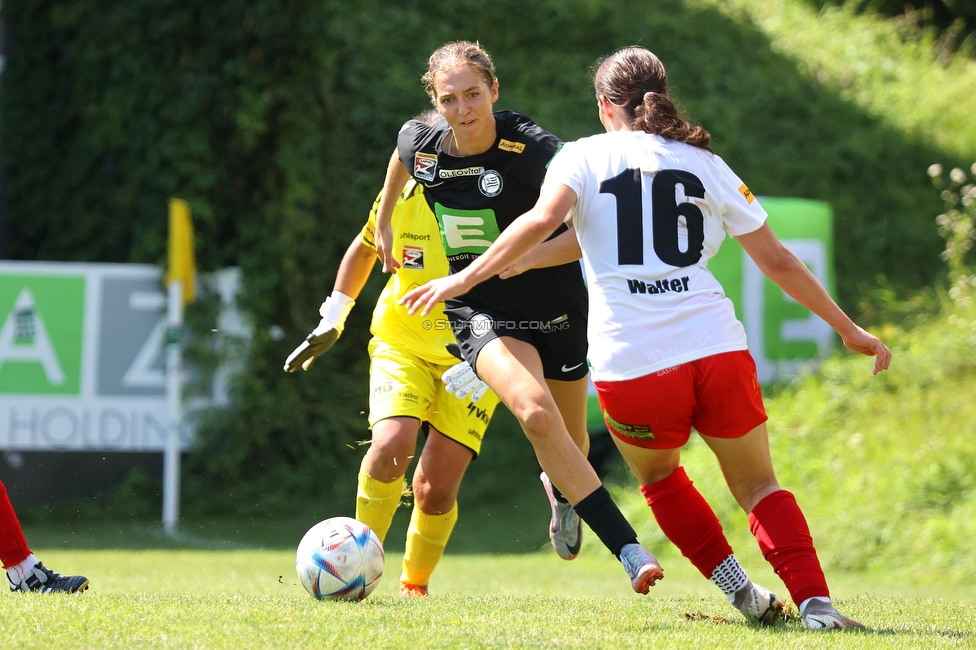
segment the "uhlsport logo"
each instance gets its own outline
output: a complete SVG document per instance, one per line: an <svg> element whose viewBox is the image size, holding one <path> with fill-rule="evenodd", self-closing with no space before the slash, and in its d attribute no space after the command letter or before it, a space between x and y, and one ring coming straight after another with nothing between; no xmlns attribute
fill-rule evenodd
<svg viewBox="0 0 976 650"><path fill-rule="evenodd" d="M55 277L15 275L0 277L0 384L0 394L37 394L76 395L80 392L84 312L85 281L83 277Z"/></svg>

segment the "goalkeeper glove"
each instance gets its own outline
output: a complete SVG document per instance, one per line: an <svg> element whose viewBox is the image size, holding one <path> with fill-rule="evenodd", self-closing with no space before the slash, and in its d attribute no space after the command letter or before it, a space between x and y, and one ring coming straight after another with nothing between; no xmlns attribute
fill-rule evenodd
<svg viewBox="0 0 976 650"><path fill-rule="evenodd" d="M334 291L322 304L319 311L321 318L319 325L307 336L305 341L292 352L286 360L284 370L290 373L295 372L300 367L307 371L315 361L317 357L325 353L335 342L341 334L344 328L344 323L356 301L338 291Z"/></svg>
<svg viewBox="0 0 976 650"><path fill-rule="evenodd" d="M489 389L488 385L479 378L472 367L464 360L443 372L441 379L446 385L447 391L455 394L457 398L463 399L469 396L472 403L479 401Z"/></svg>

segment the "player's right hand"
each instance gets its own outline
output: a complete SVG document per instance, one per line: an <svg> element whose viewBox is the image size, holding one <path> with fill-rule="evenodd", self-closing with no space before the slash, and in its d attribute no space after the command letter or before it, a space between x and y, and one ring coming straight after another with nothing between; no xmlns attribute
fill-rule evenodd
<svg viewBox="0 0 976 650"><path fill-rule="evenodd" d="M332 347L341 334L344 328L344 323L355 301L351 298L337 291L333 291L332 295L321 305L320 310L321 319L319 324L293 352L287 358L284 367L285 372L293 373L300 367L307 371L313 364L318 356L323 354Z"/></svg>
<svg viewBox="0 0 976 650"><path fill-rule="evenodd" d="M398 303L406 308L408 313L412 315L419 312L422 316L428 315L439 302L467 293L472 287L466 283L467 268L461 272L438 278L430 281L420 287L416 287L407 292L399 299Z"/></svg>
<svg viewBox="0 0 976 650"><path fill-rule="evenodd" d="M396 273L396 269L400 268L400 263L396 260L393 249L394 238L391 226L384 229L377 226L374 236L374 244L376 253L382 265L382 269L384 273Z"/></svg>
<svg viewBox="0 0 976 650"><path fill-rule="evenodd" d="M315 332L320 332L320 328L316 328L287 358L283 369L289 373L297 371L299 367L307 371L313 364L317 357L326 352L335 342L341 334L341 330L336 328L330 328L318 334Z"/></svg>

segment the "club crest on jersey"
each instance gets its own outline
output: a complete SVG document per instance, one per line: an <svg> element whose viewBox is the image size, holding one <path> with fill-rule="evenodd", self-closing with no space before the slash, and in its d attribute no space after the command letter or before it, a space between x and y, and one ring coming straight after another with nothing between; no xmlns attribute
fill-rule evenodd
<svg viewBox="0 0 976 650"><path fill-rule="evenodd" d="M402 261L401 265L403 269L424 270L424 249L421 247L415 247L403 246Z"/></svg>
<svg viewBox="0 0 976 650"><path fill-rule="evenodd" d="M503 190L503 180L501 176L497 171L488 169L481 176L478 183L479 189L483 195L490 198L498 195Z"/></svg>
<svg viewBox="0 0 976 650"><path fill-rule="evenodd" d="M432 154L417 152L415 155L414 172L414 177L420 180L430 182L435 180L435 171L437 164L437 158L436 154Z"/></svg>

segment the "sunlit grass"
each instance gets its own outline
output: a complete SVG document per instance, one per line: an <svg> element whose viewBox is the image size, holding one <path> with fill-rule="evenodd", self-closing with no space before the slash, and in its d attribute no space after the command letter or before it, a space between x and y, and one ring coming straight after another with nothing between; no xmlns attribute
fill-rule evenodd
<svg viewBox="0 0 976 650"><path fill-rule="evenodd" d="M362 603L316 602L297 584L292 551L60 551L40 549L60 570L85 573L93 580L89 591L79 596L12 594L0 600L0 633L20 648L62 647L73 648L189 647L208 648L365 647L380 648L617 648L638 647L699 648L816 648L828 641L820 634L806 631L795 618L771 630L749 626L716 589L679 557L665 564L666 578L646 597L633 594L621 567L605 553L564 562L550 552L511 556L446 556L432 582L432 596L425 601L403 600L395 595L400 556L391 553L383 580L373 594ZM923 599L917 594L900 595L897 587L873 586L868 576L851 576L838 587L838 602L844 611L872 628L865 634L830 634L829 645L836 648L967 647L976 642L976 589L957 591L947 600L938 589L928 589Z"/></svg>
<svg viewBox="0 0 976 650"><path fill-rule="evenodd" d="M936 64L938 55L930 34L919 34L909 29L904 21L885 19L869 12L858 15L843 7L843 3L831 3L821 12L806 0L702 0L727 12L741 12L762 29L776 51L795 59L802 73L906 134L934 141L944 151L970 157L976 138L976 126L968 108L976 88L976 62L965 56L955 56L945 65Z"/></svg>

